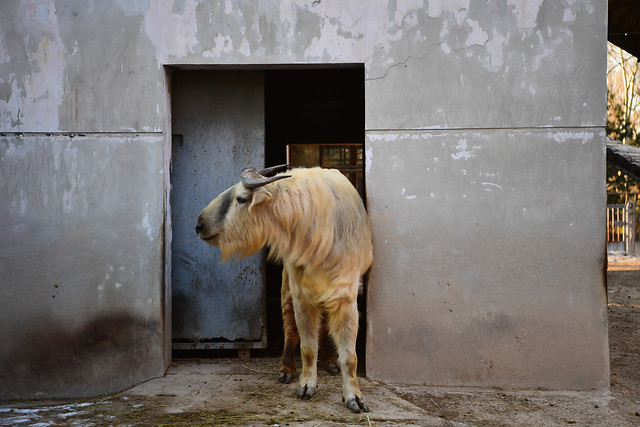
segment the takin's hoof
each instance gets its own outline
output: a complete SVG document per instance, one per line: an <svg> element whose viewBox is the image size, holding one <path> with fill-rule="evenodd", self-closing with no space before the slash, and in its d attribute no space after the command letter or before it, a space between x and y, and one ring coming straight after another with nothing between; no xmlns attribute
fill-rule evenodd
<svg viewBox="0 0 640 427"><path fill-rule="evenodd" d="M298 398L303 400L307 400L311 398L315 395L317 391L317 387L315 386L306 385L302 385L298 387L297 392L297 396Z"/></svg>
<svg viewBox="0 0 640 427"><path fill-rule="evenodd" d="M279 378L279 382L281 383L288 384L292 382L295 376L293 372L280 371Z"/></svg>
<svg viewBox="0 0 640 427"><path fill-rule="evenodd" d="M369 408L367 406L363 401L362 398L356 397L353 398L346 401L343 397L342 401L346 403L346 406L354 412L356 413L360 413L361 411L368 412L369 412Z"/></svg>
<svg viewBox="0 0 640 427"><path fill-rule="evenodd" d="M326 362L326 370L332 374L340 374L340 370L339 365L337 362L338 361L333 361L329 362Z"/></svg>

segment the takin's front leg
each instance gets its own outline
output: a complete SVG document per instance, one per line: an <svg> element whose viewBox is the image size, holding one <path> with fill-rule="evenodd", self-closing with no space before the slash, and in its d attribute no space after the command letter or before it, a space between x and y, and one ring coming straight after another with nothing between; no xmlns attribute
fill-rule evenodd
<svg viewBox="0 0 640 427"><path fill-rule="evenodd" d="M325 308L327 312L329 333L333 338L338 350L339 361L343 383L343 400L348 408L357 413L364 411L368 413L369 409L363 400L363 396L360 390L356 375L357 367L356 343L358 328L358 314L356 296L349 298L344 297L337 300L331 301L325 304Z"/></svg>
<svg viewBox="0 0 640 427"><path fill-rule="evenodd" d="M294 298L293 300L296 325L297 323L300 339L300 349L302 361L302 369L297 393L297 397L301 399L309 399L314 396L317 390L317 366L318 344L318 337L321 320L321 308L302 302Z"/></svg>
<svg viewBox="0 0 640 427"><path fill-rule="evenodd" d="M280 373L278 382L290 384L295 376L296 365L295 360L296 351L299 341L299 335L295 320L293 304L289 286L288 272L284 268L282 274L281 299L281 306L283 322L284 340L284 346L281 361Z"/></svg>

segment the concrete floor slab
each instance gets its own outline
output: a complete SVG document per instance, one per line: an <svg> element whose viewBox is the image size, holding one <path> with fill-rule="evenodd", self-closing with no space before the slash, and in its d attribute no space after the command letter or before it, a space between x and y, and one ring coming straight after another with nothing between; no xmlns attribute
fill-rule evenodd
<svg viewBox="0 0 640 427"><path fill-rule="evenodd" d="M407 425L434 426L445 425L445 421L430 415L424 410L401 398L382 384L360 378L361 387L371 412L355 414L348 410L341 401L341 381L339 376L319 370L319 391L310 401L303 401L296 398L297 383L279 384L278 379L279 360L275 359L234 360L230 359L213 359L209 360L185 360L173 362L165 377L150 380L122 393L95 400L47 404L43 402L35 408L24 402L10 407L0 408L0 425L26 424L56 425L63 421L71 425L155 425L167 423L174 425L295 425L306 426L329 425Z"/></svg>

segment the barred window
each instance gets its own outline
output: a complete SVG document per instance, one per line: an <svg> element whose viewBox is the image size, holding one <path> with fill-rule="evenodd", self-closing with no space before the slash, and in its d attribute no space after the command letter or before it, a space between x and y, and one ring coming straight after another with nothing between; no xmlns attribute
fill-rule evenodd
<svg viewBox="0 0 640 427"><path fill-rule="evenodd" d="M340 170L351 182L364 199L364 169L363 148L362 144L291 144L287 146L287 159L290 164L295 167L309 167L320 166L326 168L332 168Z"/></svg>

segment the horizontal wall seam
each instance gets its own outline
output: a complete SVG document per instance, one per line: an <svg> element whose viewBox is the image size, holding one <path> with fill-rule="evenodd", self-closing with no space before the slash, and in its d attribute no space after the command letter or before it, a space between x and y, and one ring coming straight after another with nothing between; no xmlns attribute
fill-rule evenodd
<svg viewBox="0 0 640 427"><path fill-rule="evenodd" d="M578 129L583 130L604 130L606 126L602 125L603 126L564 126L558 127L544 126L534 127L536 126L528 127L463 127L441 128L401 128L393 129L395 128L379 129L366 129L364 133L373 132L387 132L391 133L410 132L431 132L454 131L489 131L500 130L504 131L543 130L549 131L558 130L574 130Z"/></svg>
<svg viewBox="0 0 640 427"><path fill-rule="evenodd" d="M10 132L0 131L0 137L13 136L21 137L44 136L52 136L77 137L106 136L114 136L118 135L125 136L163 135L166 133L162 131L140 132L130 132L132 131L119 132L115 131L111 132Z"/></svg>

